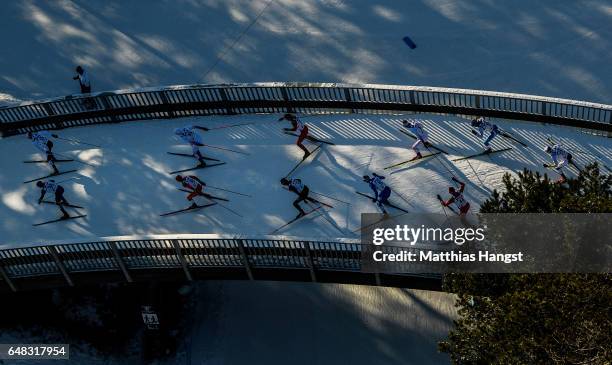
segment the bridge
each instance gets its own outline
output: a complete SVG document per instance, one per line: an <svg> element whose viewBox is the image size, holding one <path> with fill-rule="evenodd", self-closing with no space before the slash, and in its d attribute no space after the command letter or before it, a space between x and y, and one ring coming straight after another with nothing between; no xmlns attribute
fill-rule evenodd
<svg viewBox="0 0 612 365"><path fill-rule="evenodd" d="M260 83L254 84L194 85L94 93L90 95L75 95L0 108L0 132L4 138L42 129L59 129L96 124L112 124L138 120L167 119L196 116L295 112L311 114L356 114L431 113L447 115L478 116L569 126L594 135L612 136L612 106L601 104L537 96L473 90L407 86L295 83ZM362 247L359 241L346 239L324 240L282 236L253 237L236 235L158 235L152 236L108 237L93 241L35 242L25 247L11 247L0 251L0 290L12 291L109 281L228 279L243 280L285 280L348 283L432 289L440 289L441 279L440 275L366 273L361 270L360 257Z"/></svg>

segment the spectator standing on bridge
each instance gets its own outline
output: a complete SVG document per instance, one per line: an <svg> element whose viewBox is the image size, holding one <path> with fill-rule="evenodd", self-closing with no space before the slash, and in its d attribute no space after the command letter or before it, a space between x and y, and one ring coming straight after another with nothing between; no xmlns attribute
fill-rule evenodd
<svg viewBox="0 0 612 365"><path fill-rule="evenodd" d="M76 71L77 75L73 77L73 80L78 80L80 85L80 89L82 94L91 93L91 85L90 80L88 74L81 66L77 66Z"/></svg>
<svg viewBox="0 0 612 365"><path fill-rule="evenodd" d="M87 94L91 93L91 85L88 73L84 70L82 66L76 66L76 71L77 75L73 77L73 80L78 80L79 82L81 94ZM92 109L95 105L91 98L84 98L83 105L88 109Z"/></svg>

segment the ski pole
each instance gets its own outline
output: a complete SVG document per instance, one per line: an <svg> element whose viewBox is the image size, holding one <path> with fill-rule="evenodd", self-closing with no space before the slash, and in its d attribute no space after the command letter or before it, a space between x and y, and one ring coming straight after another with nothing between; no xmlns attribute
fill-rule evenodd
<svg viewBox="0 0 612 365"><path fill-rule="evenodd" d="M248 153L247 153L230 149L220 147L204 144L201 145L204 146L211 148L222 150L235 153L247 155L251 155Z"/></svg>
<svg viewBox="0 0 612 365"><path fill-rule="evenodd" d="M218 205L234 214L242 218L243 218L243 216L233 210L218 202L215 202ZM213 200L205 196L203 197L207 199L211 202L214 202Z"/></svg>
<svg viewBox="0 0 612 365"><path fill-rule="evenodd" d="M76 162L93 167L97 167L96 166L80 160L79 159L75 157L74 160ZM70 159L70 157L66 155L61 154L56 152L53 152L54 155L59 155L57 156L63 157L67 159Z"/></svg>
<svg viewBox="0 0 612 365"><path fill-rule="evenodd" d="M313 191L309 191L313 194L314 194L328 198L345 204L350 205L352 204L332 197L324 194L318 193Z"/></svg>
<svg viewBox="0 0 612 365"><path fill-rule="evenodd" d="M247 123L235 124L229 125L225 125L217 127L212 128L204 127L198 127L206 131L221 129L241 126L250 125L254 124L254 122L251 122Z"/></svg>
<svg viewBox="0 0 612 365"><path fill-rule="evenodd" d="M229 192L229 193L233 193L239 195L250 197L253 197L250 195L241 193L230 190L217 187L209 185L207 185L207 187L218 190Z"/></svg>
<svg viewBox="0 0 612 365"><path fill-rule="evenodd" d="M65 138L61 137L57 137L57 139L68 141L80 144L87 145L95 147L101 148L101 146L89 143L84 142L74 139Z"/></svg>

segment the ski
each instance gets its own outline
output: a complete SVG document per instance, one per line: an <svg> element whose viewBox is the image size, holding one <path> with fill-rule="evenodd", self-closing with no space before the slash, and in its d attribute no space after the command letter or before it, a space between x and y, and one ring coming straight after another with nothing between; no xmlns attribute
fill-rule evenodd
<svg viewBox="0 0 612 365"><path fill-rule="evenodd" d="M167 154L187 157L196 158L195 156L191 154L183 153L167 152ZM205 160L216 161L221 161L218 159L202 156L204 157L201 157Z"/></svg>
<svg viewBox="0 0 612 365"><path fill-rule="evenodd" d="M390 207L397 209L406 213L410 213L408 211L393 204L387 201L384 204ZM356 193L360 195L368 198L372 200L376 199L372 196L356 191Z"/></svg>
<svg viewBox="0 0 612 365"><path fill-rule="evenodd" d="M500 135L506 138L516 142L520 144L525 147L527 147L529 146L525 143L519 140L508 133L504 131L501 131Z"/></svg>
<svg viewBox="0 0 612 365"><path fill-rule="evenodd" d="M454 213L457 214L457 213L450 205L445 207L447 208ZM438 193L437 198L442 204L444 202L441 196ZM444 209L444 206L443 207Z"/></svg>
<svg viewBox="0 0 612 365"><path fill-rule="evenodd" d="M307 197L306 200L311 202L320 204L330 208L334 208L333 206L326 203L320 201L311 197ZM290 191L288 187L283 186L283 189ZM309 193L314 193L310 191Z"/></svg>
<svg viewBox="0 0 612 365"><path fill-rule="evenodd" d="M75 169L76 170L71 170L63 172L57 173L53 173L49 175L34 179L22 182L25 184L53 177L57 176L74 172L78 171Z"/></svg>
<svg viewBox="0 0 612 365"><path fill-rule="evenodd" d="M504 152L512 149L512 147L507 147L509 148L506 148L498 150L486 151L472 155L463 157L453 160L451 161L458 161L462 160L469 159L480 156L493 154L494 153Z"/></svg>
<svg viewBox="0 0 612 365"><path fill-rule="evenodd" d="M318 138L307 136L306 139L312 142L324 143L325 144L331 145L335 145L335 143L330 142L318 139ZM284 131L284 133L290 135L294 136L299 137L299 135L295 133L287 131Z"/></svg>
<svg viewBox="0 0 612 365"><path fill-rule="evenodd" d="M201 206L191 207L191 206L187 208L174 211L162 214L159 215L161 216L167 216L184 212L191 211L195 211L204 208L212 206L217 204L216 202L212 202L214 203L206 204Z"/></svg>
<svg viewBox="0 0 612 365"><path fill-rule="evenodd" d="M229 199L224 198L215 196L206 193L202 193L197 195L203 196L209 199L211 199L223 201L229 202ZM181 189L179 188L178 190L189 193L192 193L193 191L185 189Z"/></svg>
<svg viewBox="0 0 612 365"><path fill-rule="evenodd" d="M278 228L271 232L270 231L270 235L273 234L286 227L298 220L309 215L310 214L320 209L321 209L320 205L319 207L316 207L311 210L307 212L302 216L297 216Z"/></svg>
<svg viewBox="0 0 612 365"><path fill-rule="evenodd" d="M62 204L62 206L67 207L75 208L80 209L84 209L84 207L76 205L68 204ZM54 205L58 205L55 202L51 201L43 200L42 203L50 204Z"/></svg>
<svg viewBox="0 0 612 365"><path fill-rule="evenodd" d="M332 205L325 203L313 198L309 197L306 200L311 202L319 204L333 209L334 207Z"/></svg>
<svg viewBox="0 0 612 365"><path fill-rule="evenodd" d="M28 161L23 161L23 163L48 163L48 161L46 160L26 160ZM56 163L65 162L70 162L75 161L72 159L57 159L52 162Z"/></svg>
<svg viewBox="0 0 612 365"><path fill-rule="evenodd" d="M394 219L407 213L403 212L392 216L388 214L386 215L383 214L383 218L373 223L363 226L352 231L353 232L355 233L358 232L382 222L387 220L390 219Z"/></svg>
<svg viewBox="0 0 612 365"><path fill-rule="evenodd" d="M385 170L400 166L411 162L418 161L425 159L425 158L434 156L439 154L443 152L434 152L436 153L431 153L427 155L425 155L420 158L415 157L411 159L382 168Z"/></svg>
<svg viewBox="0 0 612 365"><path fill-rule="evenodd" d="M449 153L435 146L428 142L424 144L426 145L425 146L429 148L432 148L442 153L447 154ZM414 139L417 139L417 137L410 133L402 129L398 129L399 131L408 136Z"/></svg>
<svg viewBox="0 0 612 365"><path fill-rule="evenodd" d="M286 176L287 177L289 177L299 166L311 156L312 156L320 149L321 145L319 145L307 156L300 161Z"/></svg>
<svg viewBox="0 0 612 365"><path fill-rule="evenodd" d="M61 218L44 222L33 224L33 226L39 226L57 222L63 221L80 218L86 217L88 215L79 215L77 216L71 216L67 218Z"/></svg>
<svg viewBox="0 0 612 365"><path fill-rule="evenodd" d="M218 166L226 164L225 162L221 162L223 163L210 164L212 165L198 166L194 167L180 170L169 172L169 174L173 174L190 171L202 169L211 167Z"/></svg>
<svg viewBox="0 0 612 365"><path fill-rule="evenodd" d="M254 122L247 122L249 123L244 123L228 125L225 125L217 127L210 128L206 127L198 127L200 126L193 127L199 129L206 131L221 129L229 128L234 127L250 125L255 124Z"/></svg>

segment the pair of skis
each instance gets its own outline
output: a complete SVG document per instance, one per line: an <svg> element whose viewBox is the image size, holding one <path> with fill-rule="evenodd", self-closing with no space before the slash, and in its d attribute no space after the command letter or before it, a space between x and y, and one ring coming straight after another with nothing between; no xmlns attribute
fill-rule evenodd
<svg viewBox="0 0 612 365"><path fill-rule="evenodd" d="M305 157L300 160L297 165L292 168L286 175L286 177L288 177L294 172L307 160L312 156L313 156L320 150L321 146L321 144L319 144L309 155Z"/></svg>
<svg viewBox="0 0 612 365"><path fill-rule="evenodd" d="M408 160L391 165L383 168L383 170L385 170L395 168L409 163L412 162L420 161L429 157L432 157L439 154L444 153L443 152L438 152L440 151L428 154L421 157L416 156Z"/></svg>
<svg viewBox="0 0 612 365"><path fill-rule="evenodd" d="M435 146L428 142L426 142L425 141L424 146L428 148L432 148L443 154L449 154L446 151L436 146ZM414 135L405 130L400 128L401 129L398 129L400 132L416 140L417 139L419 139Z"/></svg>
<svg viewBox="0 0 612 365"><path fill-rule="evenodd" d="M200 165L190 168L178 170L170 172L168 173L172 175L179 173L197 170L212 167L218 166L226 164L225 162L219 162L212 164ZM179 156L190 157L194 158L193 154L181 153L167 152L168 154L173 155ZM220 160L208 157L203 157L204 160L216 161L220 161Z"/></svg>
<svg viewBox="0 0 612 365"><path fill-rule="evenodd" d="M88 216L85 214L81 214L83 215L70 216L65 218L63 217L43 222L33 224L33 226L39 226L58 222L63 221L81 218ZM78 209L85 209L81 206L71 204L62 204L63 206ZM48 204L57 205L54 201L43 200L42 203Z"/></svg>
<svg viewBox="0 0 612 365"><path fill-rule="evenodd" d="M331 145L335 145L335 143L319 139L315 137L310 136L306 136L306 139L314 143L321 143ZM285 134L294 136L299 137L299 135L295 133L288 131L284 131Z"/></svg>
<svg viewBox="0 0 612 365"><path fill-rule="evenodd" d="M486 150L482 152L467 156L462 157L457 159L454 159L453 162L469 159L481 156L504 152L507 151L512 150L512 147L502 149L498 150Z"/></svg>
<svg viewBox="0 0 612 365"><path fill-rule="evenodd" d="M75 169L71 170L65 171L64 172L54 173L38 178L29 180L22 182L25 184L42 180L53 177L70 173L78 171ZM28 161L23 161L23 163L48 163L48 161L44 160L26 160ZM52 162L56 163L69 162L75 161L72 159L57 159Z"/></svg>
<svg viewBox="0 0 612 365"><path fill-rule="evenodd" d="M410 213L407 210L397 206L387 201L387 202L383 203L388 206L396 209L401 211L405 213ZM375 200L375 197L372 196L361 192L356 191L356 193L364 197L366 197L372 200Z"/></svg>
<svg viewBox="0 0 612 365"><path fill-rule="evenodd" d="M309 197L305 199L307 204L311 206L311 210L307 212L305 212L305 214L301 216L297 216L291 220L276 229L269 234L273 234L290 225L300 219L306 216L323 208L323 206L333 209L334 207L331 205L311 197ZM312 207L308 202L319 204L319 206L317 207ZM332 225L336 225L333 222L328 219L328 220ZM282 187L286 190L290 190L288 188L284 187Z"/></svg>
<svg viewBox="0 0 612 365"><path fill-rule="evenodd" d="M199 205L191 206L187 208L174 211L162 214L159 215L163 217L168 216L184 212L192 211L196 211L205 208L219 204L217 202L213 202L208 204L203 205Z"/></svg>

